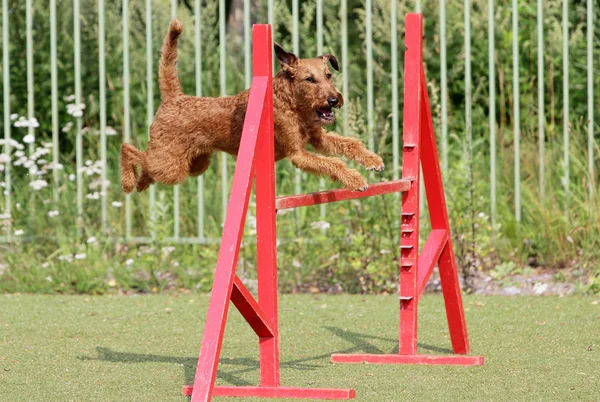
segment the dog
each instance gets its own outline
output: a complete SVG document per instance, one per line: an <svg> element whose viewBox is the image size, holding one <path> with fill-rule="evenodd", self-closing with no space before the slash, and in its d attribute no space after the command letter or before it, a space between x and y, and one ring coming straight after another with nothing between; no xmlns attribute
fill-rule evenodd
<svg viewBox="0 0 600 402"><path fill-rule="evenodd" d="M140 193L156 182L172 185L181 183L189 176L199 176L208 169L213 152L220 151L233 155L238 153L249 95L249 90L230 97L212 98L188 96L183 93L177 75L177 41L184 28L179 20L173 20L170 24L168 33L164 40L159 68L159 83L162 101L150 129L150 139L145 153L127 143L122 144L120 156L121 182L124 191L129 194L136 188ZM338 60L329 53L310 59L301 59L285 50L275 42L274 49L282 68L273 79L274 105L274 129L275 161L288 158L294 166L309 173L321 176L329 176L332 180L341 182L348 190L363 191L368 188L367 182L357 170L349 168L342 160L325 155L342 155L373 171L381 171L385 168L382 158L369 150L358 139L344 137L338 134L326 131L323 127L335 123L335 111L343 106L344 100L333 84L329 65L339 72ZM305 148L310 143L318 153L310 152ZM137 165L142 167L141 176L137 176Z"/></svg>

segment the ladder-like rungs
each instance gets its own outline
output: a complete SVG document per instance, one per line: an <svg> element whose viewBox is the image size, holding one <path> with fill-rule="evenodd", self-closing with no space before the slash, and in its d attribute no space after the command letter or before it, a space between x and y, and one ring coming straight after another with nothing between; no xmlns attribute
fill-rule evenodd
<svg viewBox="0 0 600 402"><path fill-rule="evenodd" d="M362 192L345 189L326 191L288 196L277 197L276 202L276 210L291 209L301 207L341 201L347 200L364 198L383 194L403 192L410 189L412 181L407 179L394 180L396 181L382 182L370 185L368 189Z"/></svg>

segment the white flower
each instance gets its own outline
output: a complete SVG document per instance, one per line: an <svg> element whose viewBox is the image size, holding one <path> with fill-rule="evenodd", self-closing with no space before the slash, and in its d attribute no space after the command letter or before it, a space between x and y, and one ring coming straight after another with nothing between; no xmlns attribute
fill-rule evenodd
<svg viewBox="0 0 600 402"><path fill-rule="evenodd" d="M0 164L2 164L10 162L11 159L9 155L3 153L1 154L0 155Z"/></svg>
<svg viewBox="0 0 600 402"><path fill-rule="evenodd" d="M177 249L173 246L162 247L162 252L166 254L170 254L176 250Z"/></svg>
<svg viewBox="0 0 600 402"><path fill-rule="evenodd" d="M314 229L327 230L331 226L329 222L323 221L316 221L311 223L311 228Z"/></svg>
<svg viewBox="0 0 600 402"><path fill-rule="evenodd" d="M66 133L70 132L73 126L73 122L69 122L60 130L64 133Z"/></svg>
<svg viewBox="0 0 600 402"><path fill-rule="evenodd" d="M16 120L19 116L19 115L15 113L10 115L10 120L12 121Z"/></svg>
<svg viewBox="0 0 600 402"><path fill-rule="evenodd" d="M93 237L88 238L86 242L88 244L95 244L97 243L97 239L96 238L92 236Z"/></svg>
<svg viewBox="0 0 600 402"><path fill-rule="evenodd" d="M73 261L73 255L71 254L67 254L69 255L62 255L58 257L60 261L65 261L69 262L69 263Z"/></svg>
<svg viewBox="0 0 600 402"><path fill-rule="evenodd" d="M122 202L117 201L113 201L112 204L112 206L116 208L120 208L122 206Z"/></svg>
<svg viewBox="0 0 600 402"><path fill-rule="evenodd" d="M54 170L63 170L64 168L63 164L51 162L48 166L49 169Z"/></svg>
<svg viewBox="0 0 600 402"><path fill-rule="evenodd" d="M172 264L173 267L179 267L180 265L177 261L173 261Z"/></svg>
<svg viewBox="0 0 600 402"><path fill-rule="evenodd" d="M75 99L76 98L74 94L72 94L68 96L63 97L65 98L63 99L67 102L73 102Z"/></svg>
<svg viewBox="0 0 600 402"><path fill-rule="evenodd" d="M67 113L73 116L74 117L82 117L83 115L83 110L85 109L85 105L84 103L76 104L72 103L74 104L67 104Z"/></svg>
<svg viewBox="0 0 600 402"><path fill-rule="evenodd" d="M24 233L25 232L21 229L19 229L15 231L14 234L16 236L22 236Z"/></svg>
<svg viewBox="0 0 600 402"><path fill-rule="evenodd" d="M42 268L47 268L51 265L50 264L49 262L45 262L42 264Z"/></svg>
<svg viewBox="0 0 600 402"><path fill-rule="evenodd" d="M86 257L87 257L85 253L75 254L75 259L82 260L86 259Z"/></svg>
<svg viewBox="0 0 600 402"><path fill-rule="evenodd" d="M48 142L43 142L43 147L49 149L53 148L53 144Z"/></svg>
<svg viewBox="0 0 600 402"><path fill-rule="evenodd" d="M134 260L133 259L129 259L127 260L126 260L125 264L128 265L128 266L133 264L134 262Z"/></svg>
<svg viewBox="0 0 600 402"><path fill-rule="evenodd" d="M35 141L35 137L33 135L29 134L23 138L23 142L28 144L36 142Z"/></svg>
<svg viewBox="0 0 600 402"><path fill-rule="evenodd" d="M53 283L53 280L51 276L48 276L44 279L47 281L51 283L52 281Z"/></svg>
<svg viewBox="0 0 600 402"><path fill-rule="evenodd" d="M69 176L69 180L72 181L74 181L76 179L76 175L74 174L70 174Z"/></svg>
<svg viewBox="0 0 600 402"><path fill-rule="evenodd" d="M112 127L111 126L107 126L105 132L106 135L109 136L113 136L117 135L117 131Z"/></svg>
<svg viewBox="0 0 600 402"><path fill-rule="evenodd" d="M293 259L292 264L293 267L299 268L303 265L296 259Z"/></svg>
<svg viewBox="0 0 600 402"><path fill-rule="evenodd" d="M96 200L100 199L100 194L99 192L96 192L88 194L86 196L87 199Z"/></svg>
<svg viewBox="0 0 600 402"><path fill-rule="evenodd" d="M48 216L52 218L53 217L55 217L59 215L59 211L57 210L53 210L48 212Z"/></svg>
<svg viewBox="0 0 600 402"><path fill-rule="evenodd" d="M35 190L40 190L48 186L48 183L44 180L35 180L31 182L30 181L30 186Z"/></svg>

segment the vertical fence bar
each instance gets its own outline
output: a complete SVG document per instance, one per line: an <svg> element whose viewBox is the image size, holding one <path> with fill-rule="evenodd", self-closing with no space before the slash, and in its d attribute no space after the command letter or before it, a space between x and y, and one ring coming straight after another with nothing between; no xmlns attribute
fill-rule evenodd
<svg viewBox="0 0 600 402"><path fill-rule="evenodd" d="M267 15L268 24L271 25L272 29L272 34L274 38L276 36L275 17L274 19L275 13L275 0L268 0L267 7L267 11L268 17ZM273 64L272 62L273 74L277 73L276 72L276 66L277 66L275 54L273 51Z"/></svg>
<svg viewBox="0 0 600 402"><path fill-rule="evenodd" d="M300 57L299 25L299 0L292 0L292 33L293 53L298 57ZM297 169L294 169L294 189L296 194L301 193L301 171Z"/></svg>
<svg viewBox="0 0 600 402"><path fill-rule="evenodd" d="M101 224L102 232L106 234L107 224L107 187L106 182L107 178L106 133L106 96L105 45L105 27L104 0L98 0L98 14L99 68L100 125L100 131L101 147L100 151L102 164L101 177L102 182L101 185ZM123 1L123 11L125 12L125 5L128 1Z"/></svg>
<svg viewBox="0 0 600 402"><path fill-rule="evenodd" d="M123 128L124 142L128 143L131 142L130 100L130 79L129 56L129 0L123 0L122 20L123 30L123 111L124 115L123 120ZM125 201L126 227L126 238L130 238L131 235L132 219L131 195L127 193Z"/></svg>
<svg viewBox="0 0 600 402"><path fill-rule="evenodd" d="M221 96L226 96L227 89L226 86L226 9L225 0L219 0L219 37L220 59L220 90ZM220 153L221 161L221 170L222 192L222 218L224 222L227 209L228 199L228 178L227 157L225 153Z"/></svg>
<svg viewBox="0 0 600 402"><path fill-rule="evenodd" d="M543 0L537 0L537 48L538 46L537 62L538 116L538 141L539 163L539 173L540 199L543 205L545 201L545 111L544 88L544 45L543 41L544 37L543 10Z"/></svg>
<svg viewBox="0 0 600 402"><path fill-rule="evenodd" d="M82 103L81 94L81 49L80 26L80 4L79 0L73 0L74 37L74 70L75 92L75 101L78 105ZM81 229L83 225L83 201L82 158L82 138L81 134L82 124L82 118L77 116L76 121L76 173L77 195L77 221L78 229Z"/></svg>
<svg viewBox="0 0 600 402"><path fill-rule="evenodd" d="M196 96L202 96L202 62L201 64L202 57L201 34L201 0L195 0L194 12L195 18L195 70L196 92ZM205 212L204 199L204 175L200 175L197 179L198 213L198 236L201 241L205 239L204 224L204 216Z"/></svg>
<svg viewBox="0 0 600 402"><path fill-rule="evenodd" d="M471 65L471 32L470 15L471 7L470 0L464 0L464 15L465 37L465 99L466 137L467 167L469 170L469 208L472 215L474 214L473 205L473 177L472 154L472 88Z"/></svg>
<svg viewBox="0 0 600 402"><path fill-rule="evenodd" d="M366 44L366 54L367 76L367 120L368 142L368 147L372 152L374 149L374 140L373 131L374 127L373 116L374 103L373 96L374 98L373 79L373 61L372 38L372 0L366 0L365 5L365 16L366 34L365 38Z"/></svg>
<svg viewBox="0 0 600 402"><path fill-rule="evenodd" d="M494 55L495 51L495 24L494 17L495 13L494 4L494 0L488 0L488 65L489 87L489 125L490 147L490 193L491 221L493 226L495 225L497 213L496 210L497 206L496 201L496 182L497 178L496 173L496 91Z"/></svg>
<svg viewBox="0 0 600 402"><path fill-rule="evenodd" d="M179 240L180 230L180 186L175 184L174 189L174 237L175 242ZM177 18L177 10L178 0L171 0L171 19Z"/></svg>
<svg viewBox="0 0 600 402"><path fill-rule="evenodd" d="M448 111L447 102L448 96L447 73L447 56L446 33L446 0L440 0L440 59L441 69L440 73L441 77L441 138L442 168L443 174L448 175Z"/></svg>
<svg viewBox="0 0 600 402"><path fill-rule="evenodd" d="M26 0L26 56L27 64L26 68L27 82L27 92L28 126L28 136L35 138L35 129L33 125L33 122L35 110L35 94L34 90L33 61L33 13L32 0ZM30 192L30 206L31 210L35 209L35 196L34 192ZM34 154L35 141L31 141L28 146L30 155ZM34 214L30 213L30 224L32 227L35 222L33 219ZM32 182L35 178L35 175L29 175Z"/></svg>
<svg viewBox="0 0 600 402"><path fill-rule="evenodd" d="M423 216L428 212L425 208L425 205L426 197L420 197L419 201L419 205L421 216ZM420 194L425 194L425 188L423 176L423 171L421 167L420 169L420 179L419 183L420 189L419 188ZM415 4L415 12L417 13L421 13L421 1L417 0ZM423 22L422 29L423 29L424 24Z"/></svg>
<svg viewBox="0 0 600 402"><path fill-rule="evenodd" d="M2 17L3 59L2 63L3 75L3 97L4 119L4 153L9 156L8 160L5 165L5 187L4 191L5 201L4 213L8 216L6 230L7 240L10 241L12 232L12 218L11 214L12 202L11 198L12 194L11 159L11 146L10 141L11 137L10 102L10 70L9 49L9 20L8 16L9 12L8 4L8 0L2 0Z"/></svg>
<svg viewBox="0 0 600 402"><path fill-rule="evenodd" d="M515 217L517 222L521 222L521 208L520 185L520 116L519 85L519 69L518 30L518 0L512 0L512 44L513 66L513 100L514 138L514 175L515 197Z"/></svg>
<svg viewBox="0 0 600 402"><path fill-rule="evenodd" d="M588 120L588 165L589 185L588 185L590 201L590 212L594 211L593 210L594 180L595 182L594 163L593 145L594 139L594 104L593 100L594 92L593 59L593 38L594 24L593 26L594 15L593 0L587 0L587 86Z"/></svg>
<svg viewBox="0 0 600 402"><path fill-rule="evenodd" d="M58 97L57 74L57 37L56 14L56 0L50 0L50 47L51 55L50 59L51 69L51 103L52 125L52 133L53 182L53 198L56 208L59 199L58 195L59 179L59 171L58 167L59 161L59 135L58 112Z"/></svg>
<svg viewBox="0 0 600 402"><path fill-rule="evenodd" d="M417 13L421 13L422 11L422 9L421 0L416 0L415 9L415 10Z"/></svg>
<svg viewBox="0 0 600 402"><path fill-rule="evenodd" d="M250 27L251 23L250 4L250 0L244 0L244 31L245 67L245 88L250 88L252 76L251 75L251 36Z"/></svg>
<svg viewBox="0 0 600 402"><path fill-rule="evenodd" d="M349 76L348 43L348 37L347 0L341 0L340 16L341 20L341 26L342 58L342 64L343 80L342 84L343 92L343 96L350 101L349 86ZM346 106L343 116L343 130L345 136L349 135L349 119L348 106Z"/></svg>
<svg viewBox="0 0 600 402"><path fill-rule="evenodd" d="M563 161L564 173L563 182L565 195L567 214L568 214L570 195L569 148L570 150L569 141L569 71L568 32L568 0L563 0L562 15L563 41L563 124Z"/></svg>
<svg viewBox="0 0 600 402"><path fill-rule="evenodd" d="M317 53L319 55L323 54L323 0L316 0L316 23L317 27L316 31ZM320 204L320 217L325 219L326 213L326 204ZM320 178L319 183L319 187L322 191L325 187L325 182L324 178Z"/></svg>
<svg viewBox="0 0 600 402"><path fill-rule="evenodd" d="M171 8L170 15L171 13L171 18L176 18L177 14L178 2L178 0L171 0Z"/></svg>
<svg viewBox="0 0 600 402"><path fill-rule="evenodd" d="M152 0L146 0L146 69L147 73L146 77L147 103L147 130L149 136L150 127L153 121L154 111L153 76L154 78L153 65L153 53L152 49L153 45L152 36ZM150 208L151 230L151 237L155 239L155 232L154 225L156 216L155 213L156 186L150 186L150 198L149 202ZM131 235L131 223L130 214L127 214L128 222L126 237L128 239Z"/></svg>
<svg viewBox="0 0 600 402"><path fill-rule="evenodd" d="M399 180L399 156L400 152L399 129L399 105L398 82L397 38L398 34L397 21L397 0L391 0L391 25L390 29L391 49L391 72L392 94L392 130L393 152L393 180Z"/></svg>

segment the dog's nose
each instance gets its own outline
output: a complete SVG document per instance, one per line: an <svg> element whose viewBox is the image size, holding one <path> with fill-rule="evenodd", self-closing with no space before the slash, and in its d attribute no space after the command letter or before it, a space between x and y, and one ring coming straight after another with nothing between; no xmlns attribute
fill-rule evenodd
<svg viewBox="0 0 600 402"><path fill-rule="evenodd" d="M339 101L340 100L336 97L329 97L328 100L328 104L332 107L334 107L338 105Z"/></svg>

